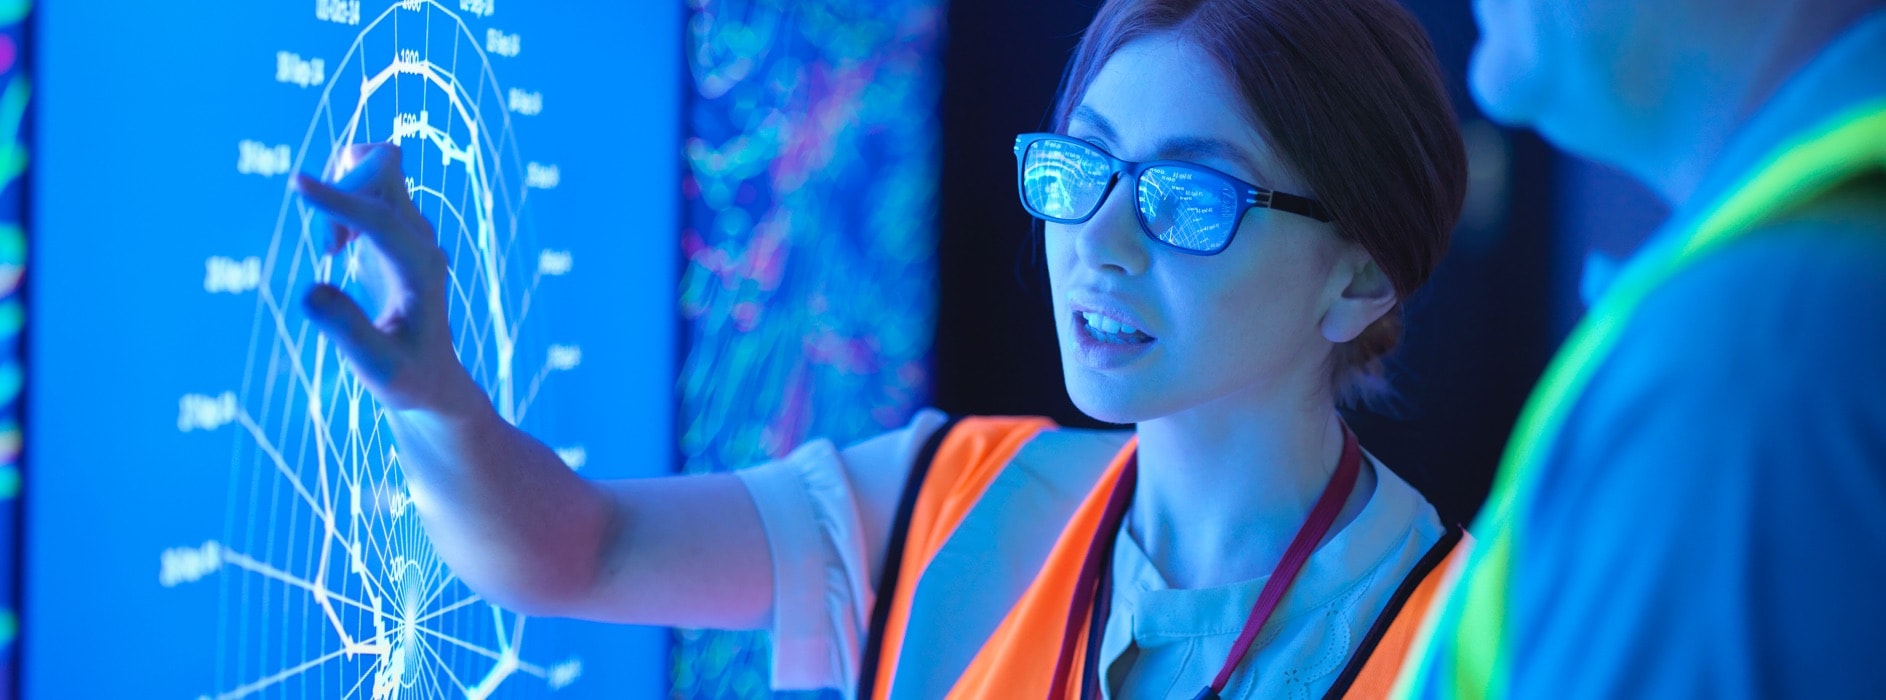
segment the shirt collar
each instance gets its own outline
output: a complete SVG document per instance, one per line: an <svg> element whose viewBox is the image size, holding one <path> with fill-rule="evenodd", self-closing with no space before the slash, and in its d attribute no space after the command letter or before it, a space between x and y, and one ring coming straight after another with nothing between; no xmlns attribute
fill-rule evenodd
<svg viewBox="0 0 1886 700"><path fill-rule="evenodd" d="M1425 513L1428 504L1414 488L1369 455L1369 464L1376 476L1375 490L1354 519L1314 551L1267 626L1278 626L1299 615L1322 608L1367 577L1389 555L1425 524L1432 532L1420 533L1425 541L1439 540L1439 520ZM1131 620L1132 638L1167 635L1184 637L1218 633L1237 635L1269 576L1201 589L1171 589L1126 529L1122 527L1115 544L1115 603L1126 603L1127 611L1117 604L1109 624ZM1126 640L1107 639L1102 651L1106 658L1116 655ZM1243 612L1227 617L1226 610Z"/></svg>

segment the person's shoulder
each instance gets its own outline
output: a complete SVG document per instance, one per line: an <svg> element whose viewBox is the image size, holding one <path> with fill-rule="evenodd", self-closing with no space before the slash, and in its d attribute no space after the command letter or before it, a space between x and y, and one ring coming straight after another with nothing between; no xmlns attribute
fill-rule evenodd
<svg viewBox="0 0 1886 700"><path fill-rule="evenodd" d="M1886 342L1886 206L1886 196L1821 198L1713 250L1665 281L1636 310L1596 374L1578 395L1521 512L1528 554L1513 565L1514 597L1506 622L1526 636L1512 663L1533 668L1515 693L1577 696L1710 694L1697 689L1746 686L1747 657L1735 640L1776 640L1759 666L1764 678L1784 678L1805 696L1822 696L1843 677L1837 670L1859 668L1886 609L1865 590L1886 568L1886 471L1881 470L1886 427L1886 377L1876 349Z"/></svg>
<svg viewBox="0 0 1886 700"><path fill-rule="evenodd" d="M1820 200L1769 222L1689 264L1650 293L1634 314L1616 351L1628 361L1651 360L1657 371L1709 381L1722 377L1787 376L1805 379L1874 362L1875 348L1886 341L1886 204L1886 191L1868 187Z"/></svg>
<svg viewBox="0 0 1886 700"><path fill-rule="evenodd" d="M1086 429L1061 426L1049 417L1008 415L966 415L942 422L916 458L927 465L927 482L947 482L959 498L973 500L998 480L1015 480L1019 483L1038 483L1055 490L1083 489L1082 484L1090 484L1108 467L1132 435L1131 431Z"/></svg>
<svg viewBox="0 0 1886 700"><path fill-rule="evenodd" d="M1567 446L1593 460L1622 463L1628 453L1663 460L1720 448L1731 461L1757 444L1778 445L1842 425L1865 431L1886 429L1886 375L1879 362L1878 348L1886 345L1886 208L1863 189L1819 199L1705 254L1663 282L1636 308L1576 403Z"/></svg>
<svg viewBox="0 0 1886 700"><path fill-rule="evenodd" d="M1017 452L1013 465L1040 478L1057 481L1075 474L1082 481L1098 477L1099 473L1111 464L1134 434L1131 430L1113 430L1055 426L1037 433Z"/></svg>
<svg viewBox="0 0 1886 700"><path fill-rule="evenodd" d="M1045 446L1048 451L1102 447L1118 450L1134 433L1129 429L1086 428L1061 425L1051 417L1022 415L972 415L959 416L949 420L947 428L950 438L1001 442L1020 442L1035 450Z"/></svg>
<svg viewBox="0 0 1886 700"><path fill-rule="evenodd" d="M1794 206L1697 261L1668 282L1663 291L1667 297L1702 292L1745 301L1811 299L1815 295L1877 289L1886 282L1886 260L1886 175L1858 180Z"/></svg>

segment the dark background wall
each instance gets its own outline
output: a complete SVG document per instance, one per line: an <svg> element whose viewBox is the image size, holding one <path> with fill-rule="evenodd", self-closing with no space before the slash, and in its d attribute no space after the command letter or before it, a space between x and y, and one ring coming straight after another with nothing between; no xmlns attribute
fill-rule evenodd
<svg viewBox="0 0 1886 700"><path fill-rule="evenodd" d="M1388 411L1355 411L1349 418L1371 450L1426 493L1446 518L1466 522L1480 506L1512 423L1563 330L1567 279L1578 267L1554 262L1556 209L1580 204L1554 195L1562 158L1530 133L1502 130L1487 123L1468 100L1463 76L1475 33L1467 2L1416 2L1409 5L1433 38L1469 144L1474 183L1467 210L1448 256L1426 288L1407 303L1408 332L1390 367L1400 397ZM1064 390L1046 296L1025 286L1022 261L1034 229L1016 202L1011 145L1014 134L1044 129L1065 62L1099 2L1092 0L1044 0L1016 3L993 0L954 0L950 5L942 103L941 224L938 250L940 289L934 384L935 405L953 413L1041 414L1070 425L1099 425L1074 409Z"/></svg>

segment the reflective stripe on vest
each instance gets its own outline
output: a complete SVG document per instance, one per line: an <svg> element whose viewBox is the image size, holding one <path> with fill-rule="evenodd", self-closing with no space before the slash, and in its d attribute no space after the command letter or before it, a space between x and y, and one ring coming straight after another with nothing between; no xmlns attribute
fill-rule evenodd
<svg viewBox="0 0 1886 700"><path fill-rule="evenodd" d="M1135 443L1123 434L1060 429L1040 418L965 418L944 435L921 485L909 522L894 588L879 594L892 596L881 638L871 640L878 661L868 684L872 700L951 698L1042 698L1047 694L1076 580L1111 489ZM1452 527L1404 580L1327 697L1382 698L1387 692L1432 600L1442 590L1441 573L1453 569L1468 547L1454 545L1464 535ZM1059 532L1043 532L1040 522L1063 522ZM965 539L950 547L960 528Z"/></svg>

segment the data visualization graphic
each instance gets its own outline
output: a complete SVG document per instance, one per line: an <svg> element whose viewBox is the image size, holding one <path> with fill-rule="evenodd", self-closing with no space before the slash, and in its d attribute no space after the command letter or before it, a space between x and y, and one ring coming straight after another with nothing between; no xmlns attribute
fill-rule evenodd
<svg viewBox="0 0 1886 700"><path fill-rule="evenodd" d="M38 267L34 379L23 685L29 696L440 698L653 696L663 690L665 636L660 631L525 617L487 603L457 579L431 548L405 483L386 414L299 307L314 282L336 283L371 310L380 302L380 261L362 243L329 255L324 220L288 189L291 173L336 173L350 144L397 143L410 192L452 263L448 298L457 354L503 416L553 446L569 467L597 477L666 473L672 464L678 101L680 8L479 0L315 1L227 4L196 21L138 4L105 11L47 7L42 18L46 93L40 113L43 165L36 175Z"/></svg>
<svg viewBox="0 0 1886 700"><path fill-rule="evenodd" d="M398 473L398 454L382 414L352 374L327 367L340 361L326 338L290 323L287 307L308 281L337 282L377 297L363 282L382 272L364 244L330 257L312 211L291 194L263 259L208 259L204 282L206 292L255 292L259 308L242 390L217 396L185 395L179 403L178 429L212 429L229 423L251 439L240 443L231 507L240 510L237 540L166 549L160 562L160 584L182 586L224 569L237 578L261 577L306 592L286 616L249 609L242 581L223 602L233 622L233 666L277 643L292 646L296 664L276 671L260 664L253 680L221 691L229 697L260 690L331 662L365 667L345 694L378 699L406 695L484 697L521 675L555 690L580 679L583 658L529 659L524 653L529 621L484 603L455 581L429 547ZM514 422L526 414L550 373L579 366L580 347L551 344L534 368L522 368L517 347L525 335L530 296L550 277L571 271L570 253L531 245L520 237L519 216L534 190L558 185L558 166L520 160L510 121L542 112L542 94L496 84L490 61L519 42L499 29L479 38L458 14L426 1L387 8L362 22L357 4L329 6L328 19L362 24L361 34L336 63L278 51L276 80L327 87L306 135L298 146L239 141L237 171L266 177L309 168L317 159L331 172L348 144L386 140L410 152L408 186L417 206L433 220L453 264L448 299L459 355L504 417ZM286 507L259 508L263 488L292 491ZM304 622L285 636L281 625L297 616Z"/></svg>

